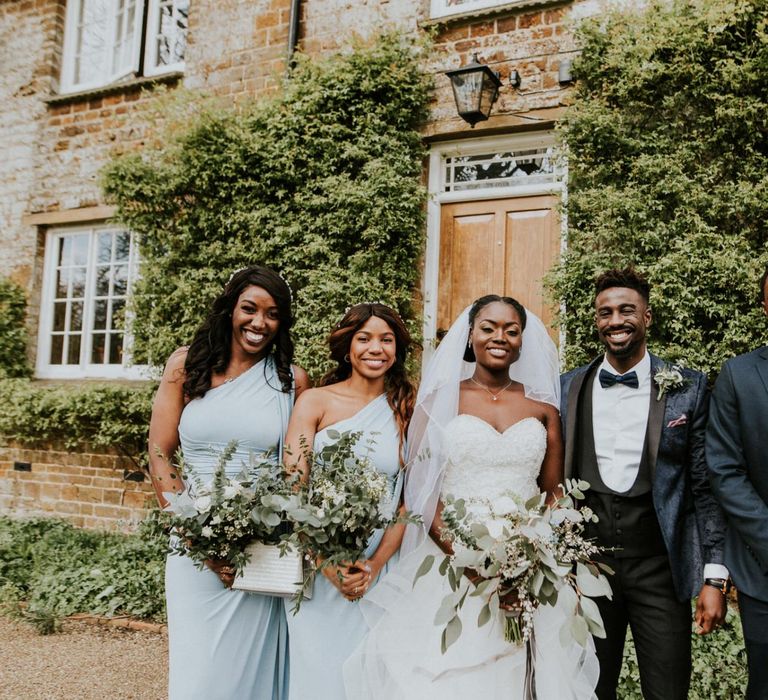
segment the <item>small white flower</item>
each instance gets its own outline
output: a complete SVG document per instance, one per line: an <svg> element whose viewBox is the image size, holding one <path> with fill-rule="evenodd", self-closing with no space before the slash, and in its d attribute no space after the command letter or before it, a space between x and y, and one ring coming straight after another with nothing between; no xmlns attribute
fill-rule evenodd
<svg viewBox="0 0 768 700"><path fill-rule="evenodd" d="M324 518L326 514L324 509L321 508L316 511L316 517L320 519Z"/></svg>
<svg viewBox="0 0 768 700"><path fill-rule="evenodd" d="M204 537L208 538L212 537L214 533L212 528L208 526L204 526L201 530L201 535Z"/></svg>
<svg viewBox="0 0 768 700"><path fill-rule="evenodd" d="M216 525L221 524L222 520L221 516L217 514L218 515L213 516L210 521L212 525Z"/></svg>
<svg viewBox="0 0 768 700"><path fill-rule="evenodd" d="M201 496L195 499L194 504L195 509L200 513L204 513L210 510L212 504L212 500L210 496Z"/></svg>

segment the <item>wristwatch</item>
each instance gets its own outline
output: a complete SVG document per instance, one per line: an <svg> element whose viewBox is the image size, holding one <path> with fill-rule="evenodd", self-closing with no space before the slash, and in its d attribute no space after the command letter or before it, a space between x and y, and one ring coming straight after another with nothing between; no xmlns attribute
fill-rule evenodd
<svg viewBox="0 0 768 700"><path fill-rule="evenodd" d="M731 585L730 579L718 578L706 578L704 582L705 585L713 587L717 589L724 595L725 595L730 591Z"/></svg>

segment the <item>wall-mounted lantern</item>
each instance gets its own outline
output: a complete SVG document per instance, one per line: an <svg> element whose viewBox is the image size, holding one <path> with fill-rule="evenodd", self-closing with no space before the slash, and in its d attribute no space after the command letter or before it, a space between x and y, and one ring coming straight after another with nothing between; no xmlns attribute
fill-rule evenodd
<svg viewBox="0 0 768 700"><path fill-rule="evenodd" d="M458 114L473 127L478 122L488 120L493 104L497 98L499 89L502 84L498 74L485 65L480 63L475 53L472 62L461 68L445 72L451 81Z"/></svg>

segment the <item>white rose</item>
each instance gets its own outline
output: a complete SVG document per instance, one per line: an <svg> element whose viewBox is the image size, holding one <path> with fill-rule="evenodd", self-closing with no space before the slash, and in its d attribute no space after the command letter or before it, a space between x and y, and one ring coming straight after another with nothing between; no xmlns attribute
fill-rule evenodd
<svg viewBox="0 0 768 700"><path fill-rule="evenodd" d="M324 509L321 508L316 511L316 517L319 519L321 519L325 517L325 513Z"/></svg>
<svg viewBox="0 0 768 700"><path fill-rule="evenodd" d="M201 530L201 535L204 537L208 538L212 537L214 533L213 532L212 528L208 526L204 526Z"/></svg>
<svg viewBox="0 0 768 700"><path fill-rule="evenodd" d="M201 496L195 499L194 504L195 509L200 513L204 513L210 510L212 504L212 500L210 496Z"/></svg>
<svg viewBox="0 0 768 700"><path fill-rule="evenodd" d="M493 518L484 523L491 537L495 539L499 539L502 536L504 527L506 524L506 520L502 518Z"/></svg>
<svg viewBox="0 0 768 700"><path fill-rule="evenodd" d="M475 520L482 521L490 515L490 508L486 504L478 502L470 502L466 507L467 513Z"/></svg>
<svg viewBox="0 0 768 700"><path fill-rule="evenodd" d="M518 509L517 505L513 499L507 496L501 496L493 502L493 509L495 513L504 515L516 513Z"/></svg>
<svg viewBox="0 0 768 700"><path fill-rule="evenodd" d="M223 497L225 500L229 500L237 496L240 491L239 485L226 485L223 490Z"/></svg>

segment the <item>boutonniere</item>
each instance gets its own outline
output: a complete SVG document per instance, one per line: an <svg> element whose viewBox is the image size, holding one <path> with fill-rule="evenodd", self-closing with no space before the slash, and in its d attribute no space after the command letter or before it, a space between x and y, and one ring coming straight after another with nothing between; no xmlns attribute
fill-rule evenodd
<svg viewBox="0 0 768 700"><path fill-rule="evenodd" d="M665 364L658 369L653 378L658 388L657 400L661 400L665 393L668 393L674 390L682 387L687 383L681 372L681 366L677 365L669 365Z"/></svg>

